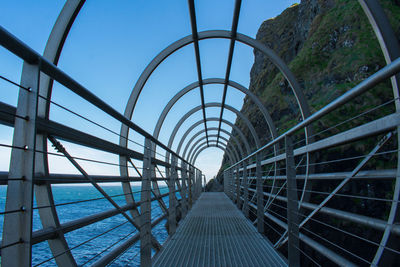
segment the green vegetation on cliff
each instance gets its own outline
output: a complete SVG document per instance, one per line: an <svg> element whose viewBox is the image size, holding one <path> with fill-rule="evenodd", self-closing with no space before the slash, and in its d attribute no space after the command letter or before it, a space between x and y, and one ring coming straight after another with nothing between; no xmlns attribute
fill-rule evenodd
<svg viewBox="0 0 400 267"><path fill-rule="evenodd" d="M257 39L274 50L288 65L301 85L312 113L318 110L384 66L385 62L377 40L371 26L358 1L350 0L306 0L287 9L280 15L264 22L261 26L257 35ZM288 83L276 67L260 52L254 50L255 60L251 73L250 89L260 98L271 115L279 134L284 132L301 120L301 115L295 98ZM393 97L389 82L380 85L355 101L352 105L347 105L334 114L326 117L318 125L314 125L315 132L333 125L352 114L363 112L388 101ZM266 143L271 138L261 114L252 103L250 99L246 98L242 110L249 118L255 127L262 143ZM381 2L397 35L400 36L400 6L395 0L382 0ZM236 123L246 135L251 136L243 123L238 119ZM392 111L393 106L388 106L380 111L380 115ZM360 123L360 119L351 122L353 126ZM342 130L338 126L334 131Z"/></svg>

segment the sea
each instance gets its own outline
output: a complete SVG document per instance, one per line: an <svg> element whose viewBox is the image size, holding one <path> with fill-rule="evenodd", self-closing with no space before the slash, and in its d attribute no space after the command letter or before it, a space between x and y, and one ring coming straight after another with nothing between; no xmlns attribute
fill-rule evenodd
<svg viewBox="0 0 400 267"><path fill-rule="evenodd" d="M137 233L137 229L132 225L121 215L118 215L65 234L69 247L79 267L80 266L89 266L108 252L129 238ZM52 187L53 196L60 222L63 223L114 208L92 185L81 185L77 186L65 185L56 185ZM32 246L32 266L57 266L49 247L47 241ZM140 257L139 253L140 241L127 250L113 262L108 266L140 266ZM167 220L164 220L152 229L152 233L161 244L165 242L168 236L165 226ZM101 187L111 196L114 196L123 194L121 185L106 185ZM39 217L38 209L36 208L33 214L33 231L42 229L42 225ZM4 211L6 198L7 186L0 186L0 211ZM153 220L162 215L162 211L157 201L153 201L151 213ZM140 201L140 186L132 186L132 190L136 201ZM112 197L116 203L121 206L126 204L124 196ZM0 214L0 237L2 237L2 232L4 220L4 216ZM167 207L169 203L168 196L162 198ZM163 187L159 189L163 193L168 191L168 187ZM36 200L33 207L37 207Z"/></svg>

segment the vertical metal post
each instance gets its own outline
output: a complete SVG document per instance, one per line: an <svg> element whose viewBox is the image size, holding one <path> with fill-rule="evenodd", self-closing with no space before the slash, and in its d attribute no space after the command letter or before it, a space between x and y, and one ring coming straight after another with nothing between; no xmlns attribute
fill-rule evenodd
<svg viewBox="0 0 400 267"><path fill-rule="evenodd" d="M182 217L183 219L186 215L187 213L187 186L186 188L187 172L186 165L183 161L182 164L182 168L181 172L182 180L182 193L181 198L182 196L181 205Z"/></svg>
<svg viewBox="0 0 400 267"><path fill-rule="evenodd" d="M151 266L151 140L146 137L144 146L143 169L142 179L141 200L140 209L141 213L140 220L140 228L139 226L140 234L140 266L143 267Z"/></svg>
<svg viewBox="0 0 400 267"><path fill-rule="evenodd" d="M223 172L224 186L224 193L228 195L228 191L227 182L228 178L227 171L225 171Z"/></svg>
<svg viewBox="0 0 400 267"><path fill-rule="evenodd" d="M198 197L198 173L197 169L193 168L194 176L194 201L196 201Z"/></svg>
<svg viewBox="0 0 400 267"><path fill-rule="evenodd" d="M176 167L176 156L172 154L171 165L171 169L169 183L168 185L169 189L169 212L168 216L169 230L169 234L171 235L175 233L176 229L176 202L175 185L177 176Z"/></svg>
<svg viewBox="0 0 400 267"><path fill-rule="evenodd" d="M30 92L20 88L16 113L19 117L15 117L15 122L13 140L13 148L11 152L11 156L9 174L5 212L11 212L4 215L4 221L2 247L7 247L1 250L1 262L3 266L31 266L31 258L32 214L34 167L35 157L36 127L36 117L37 113L39 77L40 73L38 65L32 65L24 62L23 69L24 74L21 79L21 85L26 88L30 88Z"/></svg>
<svg viewBox="0 0 400 267"><path fill-rule="evenodd" d="M194 190L194 201L196 201L198 197L198 173L197 169L193 167L193 169L192 167L193 171L194 175L193 174L194 180L194 186L193 184Z"/></svg>
<svg viewBox="0 0 400 267"><path fill-rule="evenodd" d="M234 198L234 170L232 169L230 169L229 182L229 189L230 197L232 200L233 202Z"/></svg>
<svg viewBox="0 0 400 267"><path fill-rule="evenodd" d="M287 188L287 196L288 200L287 205L288 232L288 252L289 266L300 266L299 239L298 214L298 201L296 179L295 162L294 164L293 145L292 140L290 136L286 136L285 139L286 161Z"/></svg>
<svg viewBox="0 0 400 267"><path fill-rule="evenodd" d="M244 161L242 167L243 165L243 183L244 193L243 200L244 198L243 206L242 210L243 210L245 216L247 217L249 216L248 199L249 194L248 187L248 178L247 165L247 161Z"/></svg>
<svg viewBox="0 0 400 267"><path fill-rule="evenodd" d="M261 154L257 152L256 157L256 182L257 202L257 226L258 232L263 233L264 233L264 202L263 189L263 185L261 167Z"/></svg>
<svg viewBox="0 0 400 267"><path fill-rule="evenodd" d="M205 174L204 176L201 171L201 176L203 179L203 183L204 183L202 187L203 187L203 191L205 192L206 180Z"/></svg>
<svg viewBox="0 0 400 267"><path fill-rule="evenodd" d="M193 196L192 179L193 175L191 166L188 166L188 201L189 209L193 208L192 207L193 200Z"/></svg>
<svg viewBox="0 0 400 267"><path fill-rule="evenodd" d="M239 169L239 165L237 165L236 172L236 203L238 208L240 208L240 178Z"/></svg>
<svg viewBox="0 0 400 267"><path fill-rule="evenodd" d="M196 169L197 173L197 198L199 198L201 193L201 175L200 170Z"/></svg>

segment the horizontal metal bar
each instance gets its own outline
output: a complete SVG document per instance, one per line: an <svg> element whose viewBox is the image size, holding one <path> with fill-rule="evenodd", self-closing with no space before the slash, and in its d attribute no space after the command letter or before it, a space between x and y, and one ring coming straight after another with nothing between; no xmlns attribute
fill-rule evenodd
<svg viewBox="0 0 400 267"><path fill-rule="evenodd" d="M42 118L37 118L37 130L40 132L45 132L56 137L63 140L108 152L125 156L135 159L139 160L143 160L143 154L121 146L97 137L72 128L56 122L50 120L46 120ZM0 111L5 110L8 114L0 113L0 122L13 127L15 119L11 114L16 114L16 108L10 105L0 102ZM166 167L171 167L169 163L153 158L152 161L153 165L158 165Z"/></svg>
<svg viewBox="0 0 400 267"><path fill-rule="evenodd" d="M370 136L377 135L381 133L386 132L397 127L400 123L400 114L394 113L373 121L346 131L313 143L301 147L294 150L294 156L298 156L307 153L315 152L324 149L353 142ZM261 164L264 165L273 163L277 161L284 160L286 156L286 152L276 156L262 161ZM246 168L255 168L257 164L251 164Z"/></svg>
<svg viewBox="0 0 400 267"><path fill-rule="evenodd" d="M53 228L49 228L38 230L32 233L32 244L36 244L47 240L55 237L58 232L67 233L81 228L86 226L100 221L114 216L121 213L116 209L111 209L106 211L87 216L76 220L71 221L61 224L58 229ZM126 211L134 208L139 206L141 202L137 202L134 204L130 204L121 206L121 211ZM169 193L165 193L160 196L160 198L164 197L169 195ZM152 197L150 201L154 201L158 199L157 197Z"/></svg>
<svg viewBox="0 0 400 267"><path fill-rule="evenodd" d="M8 104L4 103L0 101L0 124L13 127L15 122L16 109L15 107Z"/></svg>
<svg viewBox="0 0 400 267"><path fill-rule="evenodd" d="M121 213L115 208L107 211L101 212L75 220L64 223L60 225L59 229L49 228L38 230L32 233L32 244L36 244L47 240L56 237L57 232L63 232L64 234L78 229L83 227L97 222L119 214ZM137 202L136 204L132 204L121 206L121 210L126 211L134 208L139 205Z"/></svg>
<svg viewBox="0 0 400 267"><path fill-rule="evenodd" d="M386 170L375 170L361 171L354 176L351 180L357 179L361 180L368 179L392 179L396 178L397 170L393 169ZM307 175L301 174L303 175L296 174L296 179L299 180L309 179L310 180L342 180L348 177L352 172L337 172L335 173L318 173ZM276 179L277 180L286 180L286 176L281 175L277 176L263 176L263 179L270 180ZM249 179L256 179L256 176L250 176Z"/></svg>
<svg viewBox="0 0 400 267"><path fill-rule="evenodd" d="M63 140L86 146L115 154L123 155L134 159L143 160L143 154L129 149L118 145L97 137L75 129L53 121L47 120L41 118L37 118L37 128L38 132L44 132L48 134Z"/></svg>
<svg viewBox="0 0 400 267"><path fill-rule="evenodd" d="M35 177L34 183L37 184L47 183L52 184L68 184L75 183L79 184L84 183L88 183L88 181L85 177L81 175L65 174L51 174L47 177ZM92 177L96 183L101 183L124 182L139 182L143 180L139 177L128 177L116 176L98 175L94 175L90 177ZM7 185L8 179L8 172L0 172L0 185ZM165 181L169 178L159 177L153 177L150 181Z"/></svg>
<svg viewBox="0 0 400 267"><path fill-rule="evenodd" d="M355 264L354 264L335 252L319 243L310 238L304 234L303 233L299 233L299 239L317 251L322 255L323 255L332 261L341 266L355 266ZM265 213L265 216L272 221L284 229L287 230L287 224L269 213ZM250 203L250 207L256 208L255 204Z"/></svg>
<svg viewBox="0 0 400 267"><path fill-rule="evenodd" d="M333 216L333 217L345 220L371 228L376 230L383 231L387 228L387 222L385 221L370 217L340 210L326 207L322 207L319 212L324 214ZM301 207L311 210L315 210L318 206L318 205L306 202L302 202ZM268 193L264 192L263 195L268 196L274 197L278 200L285 202L287 202L287 198L282 196L275 196L275 194ZM392 225L391 232L400 237L400 225ZM254 189L249 188L249 191L256 192Z"/></svg>
<svg viewBox="0 0 400 267"><path fill-rule="evenodd" d="M400 72L400 57L394 61L381 69L344 94L328 104L324 107L290 129L281 135L259 149L255 151L233 165L226 169L227 170L234 167L244 161L249 159L265 149L269 148L280 141L284 140L285 136L290 135L316 121L327 114L345 104L356 97L368 90L372 88L379 83Z"/></svg>
<svg viewBox="0 0 400 267"><path fill-rule="evenodd" d="M162 143L157 139L127 118L87 89L61 70L55 65L42 56L20 40L2 27L0 25L0 44L5 48L17 56L31 64L39 63L40 70L55 80L103 111L143 136L147 138L165 150L174 155L191 166L188 162Z"/></svg>
<svg viewBox="0 0 400 267"><path fill-rule="evenodd" d="M118 256L129 248L133 245L138 241L140 237L139 233L138 233L133 236L117 247L112 250L107 254L105 255L93 264L92 267L96 267L105 266L111 262ZM167 217L166 213L152 222L151 225L152 228L157 225Z"/></svg>

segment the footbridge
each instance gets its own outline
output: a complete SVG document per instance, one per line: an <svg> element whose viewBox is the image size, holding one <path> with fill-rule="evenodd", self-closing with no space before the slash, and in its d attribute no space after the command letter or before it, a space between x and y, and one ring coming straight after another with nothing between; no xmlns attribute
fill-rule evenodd
<svg viewBox="0 0 400 267"><path fill-rule="evenodd" d="M385 12L377 0L358 0L379 42L386 65L322 107L311 107L298 78L274 50L257 40L237 31L242 1L234 0L231 29L198 31L195 2L189 0L187 7L191 33L169 45L150 61L136 81L123 113L84 85L85 81L75 79L58 66L64 44L86 1L67 0L50 34L43 55L3 27L0 27L0 43L3 50L23 63L20 81L1 75L2 83L12 85L18 92L17 103L0 101L0 124L12 132L12 141L0 144L9 154L9 169L0 173L0 182L4 191L0 213L2 222L1 266L234 266L355 266L359 265L394 266L400 262L399 195L400 191L399 138L400 112L399 90L400 74L400 47ZM293 114L292 123L284 129L275 126L276 122L258 95L231 78L233 54L238 44L255 49L276 66L290 89L288 95L295 99L297 114ZM133 118L146 84L166 59L187 46L193 47L197 79L170 97L150 132L137 124ZM199 43L212 39L229 40L225 77L204 78ZM204 170L197 167L198 158L213 147L225 152L223 167L218 179L223 184L224 192L205 192ZM105 116L109 124L99 122L80 112L80 108L67 106L53 97L59 87ZM227 101L228 90L242 93L260 115L261 121L256 121ZM61 120L54 119L58 109L96 130L88 131ZM221 85L223 98L219 101L205 101L205 92L207 85ZM88 162L118 168L119 175L90 173ZM199 101L190 103L184 113L177 114L174 108L190 93L199 94ZM61 158L74 172L52 172L48 164ZM82 191L80 198L65 200L60 195L80 191L83 184L89 184L93 194ZM376 99L375 105L361 108L364 100L380 94L391 95L389 100ZM175 112L175 124L166 123L167 116ZM166 142L161 140L165 127L171 130ZM118 183L118 194L106 186L110 183ZM219 116L208 116L209 109L219 109ZM83 155L76 153L81 148L95 152ZM270 138L260 138L260 125ZM224 116L228 111L236 116L234 121ZM104 152L110 160L96 157ZM60 193L60 185L71 186ZM108 134L96 134L101 130Z"/></svg>

